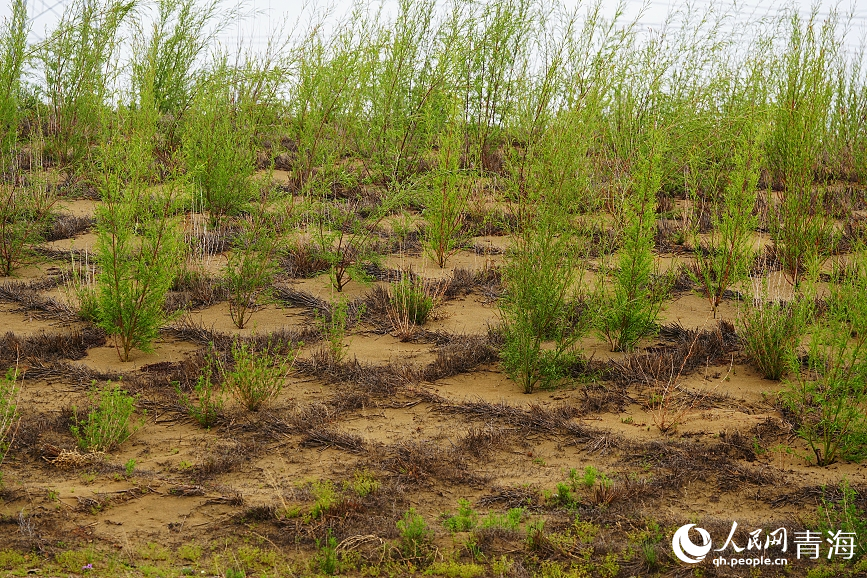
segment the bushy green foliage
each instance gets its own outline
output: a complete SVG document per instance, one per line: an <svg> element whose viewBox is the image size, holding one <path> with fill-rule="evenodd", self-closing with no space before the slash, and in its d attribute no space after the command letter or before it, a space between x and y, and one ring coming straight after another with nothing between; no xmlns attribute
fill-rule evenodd
<svg viewBox="0 0 867 578"><path fill-rule="evenodd" d="M4 17L0 31L0 171L5 172L12 164L19 133L19 124L20 116L19 105L22 94L22 75L27 58L27 34L29 29L26 0L12 0L10 18Z"/></svg>
<svg viewBox="0 0 867 578"><path fill-rule="evenodd" d="M61 163L78 171L83 170L90 152L90 145L101 136L106 98L119 67L115 59L119 45L118 36L123 24L136 3L117 1L75 0L67 5L57 26L36 53L41 62L46 94L53 122L46 144L46 153Z"/></svg>
<svg viewBox="0 0 867 578"><path fill-rule="evenodd" d="M115 341L120 360L129 361L132 348L149 352L161 326L168 318L164 308L164 302L183 257L182 233L177 216L183 186L176 178L155 189L149 186L154 175L153 154L157 123L152 91L144 90L136 107L118 113L104 135L97 159L97 182L103 201L96 209L97 233L97 279L98 323Z"/></svg>
<svg viewBox="0 0 867 578"><path fill-rule="evenodd" d="M414 508L410 508L396 524L400 534L399 543L400 552L407 558L412 559L418 559L425 558L428 553L433 535L433 531L428 526L423 516L417 513Z"/></svg>
<svg viewBox="0 0 867 578"><path fill-rule="evenodd" d="M475 578L485 573L485 567L479 564L473 563L462 563L454 561L445 561L443 562L435 562L428 567L425 571L425 575L438 576L442 576L448 578Z"/></svg>
<svg viewBox="0 0 867 578"><path fill-rule="evenodd" d="M70 428L79 446L86 451L109 451L121 445L144 424L143 420L137 424L130 422L135 409L136 398L130 395L118 385L110 382L99 388L94 383L89 396L92 408L83 418L79 416L77 408L73 407L73 424Z"/></svg>
<svg viewBox="0 0 867 578"><path fill-rule="evenodd" d="M332 363L338 363L342 362L346 355L344 341L346 336L347 328L350 319L349 306L349 301L344 296L340 296L332 301L328 313L318 316L319 326L326 340L327 352Z"/></svg>
<svg viewBox="0 0 867 578"><path fill-rule="evenodd" d="M18 185L13 182L0 184L0 275L8 276L17 268L36 259L35 247L43 241L45 232L52 218L52 211L57 201L57 193L42 179L34 176L27 185Z"/></svg>
<svg viewBox="0 0 867 578"><path fill-rule="evenodd" d="M338 561L336 548L337 546L337 540L329 530L324 540L320 542L320 540L316 540L317 553L314 559L315 564L317 569L322 573L329 576L336 574L338 570Z"/></svg>
<svg viewBox="0 0 867 578"><path fill-rule="evenodd" d="M818 318L811 332L806 371L802 371L799 365L792 367L793 378L782 393L783 402L796 418L797 433L808 443L818 465L829 465L840 459L861 461L867 457L867 299L867 250L861 249L853 257L849 270L841 282L831 286L824 315Z"/></svg>
<svg viewBox="0 0 867 578"><path fill-rule="evenodd" d="M152 200L122 191L116 176L110 180L113 189L97 209L98 246L98 323L111 336L115 337L119 356L122 361L129 361L131 349L135 348L148 352L167 316L163 306L166 296L182 258L182 240L174 213L175 198L170 190L164 189L162 198Z"/></svg>
<svg viewBox="0 0 867 578"><path fill-rule="evenodd" d="M401 337L410 335L416 326L424 325L429 319L434 309L438 304L440 295L444 286L435 282L431 282L409 271L405 271L399 281L392 283L389 292L388 314L396 334Z"/></svg>
<svg viewBox="0 0 867 578"><path fill-rule="evenodd" d="M837 532L852 533L855 543L853 556L849 562L853 564L864 558L867 553L867 512L857 505L858 494L845 476L838 485L840 499L830 499L823 496L817 509L818 523L818 530L824 538L831 539Z"/></svg>
<svg viewBox="0 0 867 578"><path fill-rule="evenodd" d="M280 248L279 228L274 215L267 211L268 194L262 193L260 201L246 218L240 221L240 231L234 241L234 246L227 257L227 263L224 269L229 297L229 309L231 318L237 328L243 329L249 321L255 309L258 296L269 287L276 271L275 257Z"/></svg>
<svg viewBox="0 0 867 578"><path fill-rule="evenodd" d="M831 251L834 242L833 219L825 214L824 189L813 185L830 112L833 93L832 63L834 59L836 19L833 15L820 26L814 11L806 23L796 13L791 16L789 42L783 60L783 72L776 98L775 122L768 143L768 158L771 171L784 187L778 197L775 214L770 223L776 250L787 272L797 287L804 276L817 269Z"/></svg>
<svg viewBox="0 0 867 578"><path fill-rule="evenodd" d="M657 320L670 289L671 279L658 274L653 255L656 199L661 183L661 160L664 153L664 136L656 134L642 147L629 184L622 197L624 227L622 234L623 240L610 288L606 287L604 277L600 276L602 282L599 291L599 309L596 319L596 327L601 336L609 342L613 351L627 351L632 349L641 338L655 333Z"/></svg>
<svg viewBox="0 0 867 578"><path fill-rule="evenodd" d="M464 217L467 207L472 185L461 174L460 163L463 135L462 127L455 117L457 111L453 111L452 118L441 133L438 145L436 166L422 182L423 191L422 196L425 206L423 214L425 222L424 235L424 252L441 268L445 267L448 260L464 243L467 233L464 223Z"/></svg>
<svg viewBox="0 0 867 578"><path fill-rule="evenodd" d="M738 332L743 342L745 353L766 379L779 380L796 364L796 348L811 323L813 310L810 300L803 298L797 298L791 302L784 302L778 296L770 294L768 281L760 281L760 288L744 305L737 319Z"/></svg>
<svg viewBox="0 0 867 578"><path fill-rule="evenodd" d="M337 292L342 292L345 286L352 280L366 284L370 278L365 269L366 265L379 263L381 256L376 252L374 230L380 222L397 203L397 198L393 197L390 201L384 201L371 212L361 210L360 202L351 202L336 204L323 202L314 207L314 217L315 221L314 238L319 254L329 264L329 275L332 286Z"/></svg>
<svg viewBox="0 0 867 578"><path fill-rule="evenodd" d="M134 92L140 92L145 85L152 82L155 106L160 113L173 115L176 120L189 106L193 98L195 83L194 65L197 59L222 27L219 23L213 26L219 2L215 1L201 3L194 0L158 0L158 15L149 32L139 26L134 39L135 55L136 59L133 63L132 83ZM223 24L228 21L231 11L220 20ZM148 79L149 74L153 76L152 80ZM147 65L152 62L152 69Z"/></svg>
<svg viewBox="0 0 867 578"><path fill-rule="evenodd" d="M710 302L715 317L719 305L727 289L746 279L755 253L752 236L759 220L753 213L757 196L756 189L761 171L764 122L764 105L760 89L747 86L743 95L739 95L744 101L733 104L746 109L738 116L732 115L738 134L732 141L731 167L722 179L725 183L723 192L710 203L711 231L703 239L697 226L693 229L693 243L695 248L696 266L689 272ZM693 193L693 206L701 206L697 188Z"/></svg>
<svg viewBox="0 0 867 578"><path fill-rule="evenodd" d="M466 532L475 528L478 523L478 515L473 509L471 503L467 500L463 498L458 500L458 510L456 514L446 516L443 521L443 525L452 532Z"/></svg>
<svg viewBox="0 0 867 578"><path fill-rule="evenodd" d="M236 339L232 345L232 353L233 363L231 369L223 369L223 377L225 386L241 404L251 411L256 411L275 398L282 390L286 378L294 362L297 348L285 354L278 352L277 347L270 344L257 348L251 343Z"/></svg>
<svg viewBox="0 0 867 578"><path fill-rule="evenodd" d="M498 528L513 531L517 530L524 516L525 512L524 508L511 508L504 514L499 514L494 512L490 513L481 519L478 527L485 528Z"/></svg>
<svg viewBox="0 0 867 578"><path fill-rule="evenodd" d="M565 377L568 365L575 357L570 348L584 331L583 322L579 317L575 325L571 311L574 285L582 280L576 273L578 252L568 234L550 221L541 221L532 233L526 233L526 242L518 247L506 262L504 275L507 291L500 303L500 309L504 324L505 342L500 354L503 366L508 375L522 386L525 393L531 393L538 387L546 388L556 385ZM545 341L553 341L553 348L542 348Z"/></svg>
<svg viewBox="0 0 867 578"><path fill-rule="evenodd" d="M345 487L353 490L359 498L364 498L376 491L380 488L380 482L367 470L353 472L354 474L353 481L345 483Z"/></svg>
<svg viewBox="0 0 867 578"><path fill-rule="evenodd" d="M255 168L255 151L252 140L254 131L253 120L248 113L233 102L227 70L219 69L203 82L184 120L182 132L182 148L189 176L194 184L203 206L215 223L227 216L236 215L245 209L253 194L251 178Z"/></svg>

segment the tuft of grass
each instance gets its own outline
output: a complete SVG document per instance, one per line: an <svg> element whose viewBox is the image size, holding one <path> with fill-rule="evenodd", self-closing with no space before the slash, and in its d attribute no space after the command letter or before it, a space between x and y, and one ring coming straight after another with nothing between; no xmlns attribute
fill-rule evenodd
<svg viewBox="0 0 867 578"><path fill-rule="evenodd" d="M280 354L270 342L259 348L252 343L236 339L232 344L232 367L221 371L226 389L231 392L240 403L250 411L257 411L270 402L281 392L286 378L293 365L298 349L294 349L285 354Z"/></svg>
<svg viewBox="0 0 867 578"><path fill-rule="evenodd" d="M428 281L410 271L406 271L401 274L400 280L390 285L389 292L389 300L386 309L394 331L397 336L401 338L411 337L416 327L423 325L428 321L446 289L446 284Z"/></svg>
<svg viewBox="0 0 867 578"><path fill-rule="evenodd" d="M134 433L144 425L144 419L137 423L132 422L136 398L130 395L118 385L110 381L98 389L94 383L89 396L93 407L83 418L79 417L78 409L73 407L73 424L70 429L79 447L86 451L107 452L121 445Z"/></svg>
<svg viewBox="0 0 867 578"><path fill-rule="evenodd" d="M478 524L478 515L473 509L469 501L463 498L458 500L458 510L456 514L446 514L443 520L443 525L452 532L466 532L475 528Z"/></svg>
<svg viewBox="0 0 867 578"><path fill-rule="evenodd" d="M216 422L225 402L222 384L217 381L219 377L219 362L217 357L218 353L211 342L205 356L205 363L192 391L188 393L183 391L178 382L173 382L181 404L194 419L203 427L209 428Z"/></svg>
<svg viewBox="0 0 867 578"><path fill-rule="evenodd" d="M779 381L796 363L796 349L812 318L812 307L807 299L797 298L793 301L786 303L777 297L767 280L754 280L754 290L752 299L748 300L737 318L738 333L743 343L745 352L765 378Z"/></svg>
<svg viewBox="0 0 867 578"><path fill-rule="evenodd" d="M433 532L429 527L423 516L417 513L414 508L410 508L396 524L400 534L399 543L399 547L402 554L407 558L413 560L418 560L425 559L428 555L431 545Z"/></svg>

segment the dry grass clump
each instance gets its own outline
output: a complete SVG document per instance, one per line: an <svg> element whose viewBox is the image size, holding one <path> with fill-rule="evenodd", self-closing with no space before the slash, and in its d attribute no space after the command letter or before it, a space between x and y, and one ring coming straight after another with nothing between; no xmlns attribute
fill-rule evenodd
<svg viewBox="0 0 867 578"><path fill-rule="evenodd" d="M295 348L301 343L309 344L317 342L321 337L319 330L311 325L298 328L283 328L270 332L266 335L255 335L240 338L235 335L218 331L207 327L202 323L197 323L188 317L183 317L166 329L165 333L174 337L202 345L213 343L216 349L222 352L230 352L233 342L239 340L259 348L270 342L281 353L285 353Z"/></svg>
<svg viewBox="0 0 867 578"><path fill-rule="evenodd" d="M92 228L95 223L94 217L87 215L79 215L63 214L53 219L51 226L45 237L45 241L50 242L65 239L72 238Z"/></svg>
<svg viewBox="0 0 867 578"><path fill-rule="evenodd" d="M203 271L192 268L185 268L180 274L176 276L167 299L166 309L173 310L207 307L226 300L228 296L228 290L219 278L211 276ZM175 304L174 308L171 303Z"/></svg>
<svg viewBox="0 0 867 578"><path fill-rule="evenodd" d="M190 477L198 483L232 471L259 454L260 449L259 445L251 445L230 441L222 441L207 448L200 462L189 469Z"/></svg>
<svg viewBox="0 0 867 578"><path fill-rule="evenodd" d="M678 325L663 326L659 334L674 345L650 348L630 354L622 361L611 361L607 371L612 380L619 385L666 383L680 377L684 377L701 367L705 367L731 361L740 344L732 323L721 319L716 329L699 331L685 329Z"/></svg>
<svg viewBox="0 0 867 578"><path fill-rule="evenodd" d="M89 348L105 345L106 336L103 330L89 326L64 333L48 333L43 331L30 336L20 337L11 332L7 332L0 340L0 363L10 365L20 358L23 361L31 361L35 363L44 363L63 359L76 360L83 358Z"/></svg>
<svg viewBox="0 0 867 578"><path fill-rule="evenodd" d="M369 444L360 436L339 431L335 429L320 425L314 425L303 434L301 442L301 447L327 448L331 447L340 449L351 453L362 454L366 454L369 449Z"/></svg>
<svg viewBox="0 0 867 578"><path fill-rule="evenodd" d="M469 294L475 290L479 290L484 294L499 294L502 290L502 274L500 269L495 267L491 268L487 267L479 270L459 268L454 269L452 276L443 292L443 297L449 299Z"/></svg>
<svg viewBox="0 0 867 578"><path fill-rule="evenodd" d="M63 275L47 277L32 281L11 281L0 284L0 301L19 304L23 311L36 312L38 317L55 319L68 322L77 320L79 314L70 306L53 298L42 297L41 292L55 288L63 282ZM69 257L65 252L62 257Z"/></svg>
<svg viewBox="0 0 867 578"><path fill-rule="evenodd" d="M431 396L435 411L451 414L460 414L487 421L498 420L518 430L532 431L542 433L563 433L571 435L589 436L589 430L571 420L581 414L578 407L570 404L562 404L550 407L535 403L531 404L527 409L511 405L505 402L493 403L481 400L456 403L452 403L442 400L438 402Z"/></svg>
<svg viewBox="0 0 867 578"><path fill-rule="evenodd" d="M659 491L666 492L697 482L713 483L721 491L730 491L738 488L744 483L756 486L778 483L778 476L767 464L753 468L737 462L750 452L740 434L731 434L718 444L708 445L693 441L673 442L653 441L645 443L632 443L626 450L624 460L628 463L651 465L656 473L651 484Z"/></svg>
<svg viewBox="0 0 867 578"><path fill-rule="evenodd" d="M462 454L467 454L477 459L487 459L493 452L506 449L511 443L515 430L489 424L483 427L477 426L471 426L464 435L459 438L454 444L455 450Z"/></svg>
<svg viewBox="0 0 867 578"><path fill-rule="evenodd" d="M422 376L424 380L432 382L444 378L470 371L482 364L495 362L500 358L497 348L492 345L490 336L467 335L454 337L448 344L439 349L436 359L427 365L422 371Z"/></svg>
<svg viewBox="0 0 867 578"><path fill-rule="evenodd" d="M330 266L329 262L316 243L308 242L299 242L291 245L287 248L281 262L281 266L291 278L303 278L312 277L328 270Z"/></svg>
<svg viewBox="0 0 867 578"><path fill-rule="evenodd" d="M471 472L466 461L458 451L444 449L441 445L432 441L402 441L382 448L382 456L379 460L379 467L395 476L400 482L413 485L429 484L433 478L443 482L472 484L482 481L479 476Z"/></svg>

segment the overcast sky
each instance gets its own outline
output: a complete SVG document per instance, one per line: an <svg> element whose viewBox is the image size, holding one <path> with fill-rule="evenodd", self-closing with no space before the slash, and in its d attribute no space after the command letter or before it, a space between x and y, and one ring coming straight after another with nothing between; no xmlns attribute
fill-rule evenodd
<svg viewBox="0 0 867 578"><path fill-rule="evenodd" d="M263 45L276 26L284 22L294 23L299 17L303 18L315 10L322 10L330 6L334 17L340 17L347 13L352 4L352 0L248 0L242 4L246 11L254 14L229 27L221 37L221 41L228 46L235 46L239 37L254 45ZM851 0L840 2L829 0L811 2L806 0L776 1L749 0L744 2L726 1L724 5L732 7L727 12L732 15L735 22L746 22L758 15L771 14L787 6L795 6L805 15L809 13L812 6L817 6L820 15L826 15L836 6L842 12L852 11L854 28L846 43L852 51L859 45L867 30L867 2L856 3ZM646 3L641 0L623 0L626 8L624 22L641 14L640 21L643 29L658 29L672 10L685 4L680 1L652 0ZM32 19L31 41L37 41L53 28L64 8L72 0L28 0L28 13ZM387 13L394 13L397 0L378 0L370 3L375 6L382 4ZM0 17L6 17L10 11L10 0L0 0ZM691 5L700 9L711 3L707 0L692 0ZM604 4L609 14L613 14L617 2L606 0ZM564 7L570 8L579 4L580 0L562 0ZM238 0L226 0L227 6ZM584 5L591 4L585 0Z"/></svg>

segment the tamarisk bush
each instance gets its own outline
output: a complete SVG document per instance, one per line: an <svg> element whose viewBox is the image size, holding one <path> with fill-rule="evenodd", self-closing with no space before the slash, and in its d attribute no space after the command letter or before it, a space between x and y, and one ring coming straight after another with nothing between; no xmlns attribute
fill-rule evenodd
<svg viewBox="0 0 867 578"><path fill-rule="evenodd" d="M622 198L624 219L623 242L613 275L612 287L606 291L604 276L600 276L601 283L598 291L600 307L596 320L596 329L609 343L613 351L628 351L633 349L638 340L655 332L658 317L671 285L671 277L659 276L654 263L653 246L653 229L656 223L655 211L656 197L661 181L661 161L664 143L659 134L649 137L642 147L627 191Z"/></svg>
<svg viewBox="0 0 867 578"><path fill-rule="evenodd" d="M784 70L776 98L776 108L773 128L768 141L768 160L772 173L783 187L778 196L774 218L770 219L771 233L777 254L795 286L799 285L804 276L818 268L833 246L833 221L825 214L824 205L825 194L822 187L814 187L814 178L823 143L833 91L831 68L835 46L834 34L836 19L827 19L819 28L815 12L805 24L796 13L791 18L791 35L783 63Z"/></svg>
<svg viewBox="0 0 867 578"><path fill-rule="evenodd" d="M3 24L0 28L0 173L4 172L12 165L19 132L20 113L19 108L23 69L27 58L27 9L25 0L12 0L11 5L11 18L3 20Z"/></svg>
<svg viewBox="0 0 867 578"><path fill-rule="evenodd" d="M37 55L42 65L45 85L51 113L50 128L47 132L46 153L63 165L78 170L84 170L91 146L101 134L106 98L119 67L115 65L114 57L119 46L118 36L122 25L133 9L135 2L85 0L76 0L68 4L59 25L39 48Z"/></svg>
<svg viewBox="0 0 867 578"><path fill-rule="evenodd" d="M465 239L463 228L463 216L467 209L471 186L462 177L460 170L460 161L462 134L457 120L452 120L441 133L437 156L437 165L426 180L431 183L425 187L424 199L425 207L423 215L425 220L424 239L425 253L441 268L445 267L448 259L462 246Z"/></svg>
<svg viewBox="0 0 867 578"><path fill-rule="evenodd" d="M167 316L163 306L176 272L182 261L183 239L177 216L180 186L177 180L169 181L158 189L148 189L146 185L152 170L153 136L156 131L156 115L151 91L145 91L137 109L122 120L129 135L127 139L116 133L109 136L101 151L100 168L102 201L96 212L98 239L97 243L98 323L114 340L120 359L128 362L133 348L148 352Z"/></svg>
<svg viewBox="0 0 867 578"><path fill-rule="evenodd" d="M230 315L236 327L243 329L250 319L255 309L257 297L269 286L276 270L275 256L280 247L279 233L275 217L267 211L268 193L265 185L260 198L252 213L240 221L241 231L235 240L233 250L228 254L225 269L226 284L229 292L229 305Z"/></svg>
<svg viewBox="0 0 867 578"><path fill-rule="evenodd" d="M248 114L233 104L227 84L227 70L219 70L203 83L184 122L182 136L182 145L189 175L201 196L204 206L215 225L225 217L239 214L251 199L253 190L251 180L255 167L255 155L252 139L254 128Z"/></svg>
<svg viewBox="0 0 867 578"><path fill-rule="evenodd" d="M755 252L751 236L755 229L758 218L752 213L756 200L756 191L761 165L761 140L754 123L756 119L747 118L741 127L741 136L733 154L732 165L722 198L713 204L711 215L712 230L706 239L700 238L698 227L693 230L696 264L690 272L693 279L701 288L711 305L714 316L726 290L733 285L746 279Z"/></svg>
<svg viewBox="0 0 867 578"><path fill-rule="evenodd" d="M841 283L831 286L825 313L818 319L811 333L806 369L802 371L799 361L793 360L791 370L794 376L782 393L783 404L795 415L798 435L806 441L813 453L817 465L826 466L840 459L859 461L867 457L867 299L867 251L862 247L855 254Z"/></svg>

